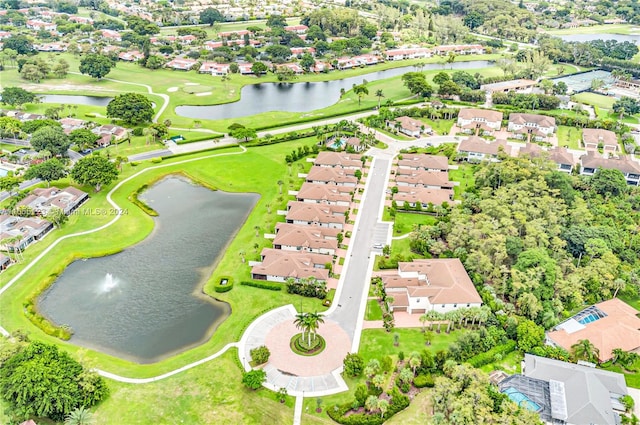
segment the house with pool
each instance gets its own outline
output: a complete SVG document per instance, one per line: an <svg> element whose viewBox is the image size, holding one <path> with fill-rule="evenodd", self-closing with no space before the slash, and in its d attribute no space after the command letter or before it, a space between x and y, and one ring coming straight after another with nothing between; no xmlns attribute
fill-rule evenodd
<svg viewBox="0 0 640 425"><path fill-rule="evenodd" d="M521 407L537 413L544 423L555 425L582 425L591 424L614 425L621 423L621 416L625 410L620 398L628 394L625 378L622 374L602 370L587 366L526 354L522 366L522 373L500 378L497 384L500 391Z"/></svg>
<svg viewBox="0 0 640 425"><path fill-rule="evenodd" d="M599 351L598 357L600 362L609 361L613 356L613 350L618 348L628 352L640 352L640 318L637 317L638 311L621 300L615 298L588 307L555 327L552 331L548 332L546 336L547 344L560 347L570 352L572 346L582 340L589 340Z"/></svg>

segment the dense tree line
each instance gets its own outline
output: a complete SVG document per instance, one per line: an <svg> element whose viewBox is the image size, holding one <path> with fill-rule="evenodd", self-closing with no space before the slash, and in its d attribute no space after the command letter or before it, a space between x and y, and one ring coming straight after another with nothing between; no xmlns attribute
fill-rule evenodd
<svg viewBox="0 0 640 425"><path fill-rule="evenodd" d="M560 316L587 303L594 303L611 297L622 291L636 294L640 285L640 274L637 254L640 250L640 195L628 187L622 174L616 170L600 170L593 177L573 176L555 171L555 164L539 159L512 158L505 155L502 162L480 166L475 172L475 187L467 189L461 206L452 210L447 220L442 220L435 226L424 226L414 232L411 239L412 249L426 256L455 256L461 258L475 283L479 285L486 284L500 301L496 307L515 311L547 327L553 326Z"/></svg>

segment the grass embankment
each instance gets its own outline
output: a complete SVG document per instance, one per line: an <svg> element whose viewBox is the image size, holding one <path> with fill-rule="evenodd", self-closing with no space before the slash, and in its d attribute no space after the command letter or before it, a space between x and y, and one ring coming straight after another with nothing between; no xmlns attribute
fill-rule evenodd
<svg viewBox="0 0 640 425"><path fill-rule="evenodd" d="M46 335L30 323L23 313L22 303L36 292L40 284L63 270L74 259L111 254L143 240L152 230L154 221L127 199L137 188L170 173L180 172L221 190L237 192L258 192L262 197L229 247L204 288L204 293L213 294L213 283L223 275L233 276L235 283L249 278L249 266L242 263L239 251L245 251L247 260L257 259L259 251L270 244L261 234L272 231L275 222L283 219L274 212L283 208L287 201L286 195L279 199L277 180L284 180L286 189L297 188L298 178L289 178L283 157L297 146L314 143L310 138L285 144L251 149L246 153L239 155L207 157L223 153L240 152L237 147L169 160L162 163L162 168L152 167L148 163L135 167L125 165L124 177L129 176L145 167L149 167L143 174L126 183L113 194L114 201L129 212L108 229L63 241L24 276L0 298L0 314L3 326L9 330L27 329L34 338L56 343L75 353L79 348ZM95 366L112 372L134 377L145 377L157 375L210 355L228 342L237 341L248 324L261 313L269 309L294 302L299 303L300 297L280 292L267 291L238 285L231 292L214 295L231 304L233 313L218 329L209 342L159 363L143 366L97 352L89 354ZM24 254L29 262L60 236L94 228L105 223L114 217L84 215L74 215L63 229L55 231L43 240L29 247ZM106 194L109 187L94 195L84 208L108 208ZM303 299L305 307L323 311L320 299ZM23 266L17 265L2 273L3 282L8 282ZM266 203L271 203L271 214L267 213ZM260 228L260 236L255 236L255 226ZM179 163L191 158L193 162Z"/></svg>
<svg viewBox="0 0 640 425"><path fill-rule="evenodd" d="M639 34L640 32L631 30L637 26L626 24L614 24L610 25L598 25L552 30L544 31L551 35L562 35L585 34L599 34L606 33L627 35L628 34Z"/></svg>

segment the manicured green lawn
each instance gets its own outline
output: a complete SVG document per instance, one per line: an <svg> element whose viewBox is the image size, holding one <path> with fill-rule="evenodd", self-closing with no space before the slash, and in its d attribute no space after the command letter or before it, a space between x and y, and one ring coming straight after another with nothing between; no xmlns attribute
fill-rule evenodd
<svg viewBox="0 0 640 425"><path fill-rule="evenodd" d="M475 166L464 162L458 163L458 169L449 169L449 177L451 181L455 181L461 183L454 187L454 199L461 199L461 195L467 188L472 186L476 183L473 175Z"/></svg>
<svg viewBox="0 0 640 425"><path fill-rule="evenodd" d="M391 132L386 128L376 128L377 131L388 136L401 141L412 141L417 140L413 137L412 137L399 133L395 134Z"/></svg>
<svg viewBox="0 0 640 425"><path fill-rule="evenodd" d="M367 307L365 316L365 320L382 320L382 310L377 300L375 299L371 299L367 301Z"/></svg>
<svg viewBox="0 0 640 425"><path fill-rule="evenodd" d="M394 236L399 236L408 233L412 231L415 225L432 225L437 222L437 218L434 216L426 214L410 213L406 213L398 211L395 217L394 232Z"/></svg>
<svg viewBox="0 0 640 425"><path fill-rule="evenodd" d="M627 295L623 295L621 294L616 297L620 299L631 306L637 310L640 310L640 298L638 297L631 297Z"/></svg>
<svg viewBox="0 0 640 425"><path fill-rule="evenodd" d="M581 149L582 130L579 128L572 127L560 125L557 130L558 146L568 146L569 149Z"/></svg>
<svg viewBox="0 0 640 425"><path fill-rule="evenodd" d="M22 148L23 147L11 144L6 144L0 143L0 151L3 151L14 152Z"/></svg>
<svg viewBox="0 0 640 425"><path fill-rule="evenodd" d="M23 313L22 303L46 283L51 281L74 259L111 254L142 240L152 231L153 221L126 198L140 186L154 181L170 173L180 172L197 181L221 190L260 193L261 198L234 240L230 243L216 270L204 288L204 292L213 295L213 284L223 275L232 277L236 283L249 278L249 266L241 261L240 251L245 251L247 261L257 259L262 247L271 246L269 241L255 235L254 226L260 226L260 234L273 231L274 224L282 217L275 215L276 209L283 209L289 197L279 195L277 181L281 179L287 182L287 168L284 163L284 156L298 146L314 143L310 138L283 144L251 149L240 155L207 157L218 153L239 152L237 147L168 160L162 163L163 168L152 168L122 186L112 197L120 207L128 209L129 213L106 230L63 241L0 298L0 314L3 326L9 330L27 329L32 338L55 342L71 352L78 352L78 347L46 335L30 323ZM278 292L236 285L232 291L214 296L232 304L233 314L222 323L210 341L198 347L156 364L143 366L92 351L88 354L99 368L129 376L153 376L202 358L216 351L228 342L237 341L248 324L260 314L272 308L291 303L299 306L301 297ZM107 222L113 217L74 215L61 230L55 230L43 240L29 247L24 253L29 262L60 236L94 228ZM108 188L99 193L93 193L85 208L108 207L105 199ZM303 298L304 308L324 311L320 300ZM3 272L2 280L7 283L23 266L16 265ZM151 165L146 163L136 167L124 165L124 177ZM191 158L196 161L171 166L172 162L182 161ZM271 203L272 214L266 212L266 203ZM297 179L291 178L292 185L297 185Z"/></svg>
<svg viewBox="0 0 640 425"><path fill-rule="evenodd" d="M616 365L611 365L602 368L605 370L620 373L624 375L627 386L634 388L640 388L640 373L628 373L623 370L620 366Z"/></svg>
<svg viewBox="0 0 640 425"><path fill-rule="evenodd" d="M598 25L554 30L549 30L544 32L553 35L560 35L583 34L597 34L601 33L624 34L637 34L637 32L632 32L631 29L635 26L627 24L614 24L612 25Z"/></svg>
<svg viewBox="0 0 640 425"><path fill-rule="evenodd" d="M612 108L615 101L615 98L595 93L585 92L572 96L572 100L576 102L599 107L599 108L610 109Z"/></svg>
<svg viewBox="0 0 640 425"><path fill-rule="evenodd" d="M431 127L437 135L448 135L451 129L455 122L455 120L439 119L435 121L427 118L421 118L420 120Z"/></svg>
<svg viewBox="0 0 640 425"><path fill-rule="evenodd" d="M363 329L359 351L366 362L374 358L380 359L384 355L395 356L401 351L407 356L412 352L417 351L419 352L426 348L435 353L440 350L447 349L451 342L453 342L461 332L467 332L464 330L454 330L449 334L445 334L443 326L443 330L440 334L434 333L434 337L430 346L425 345L424 335L420 328L414 328L406 329L396 328L391 333L383 329ZM395 333L399 334L399 343L398 347L394 346L393 341L393 336Z"/></svg>

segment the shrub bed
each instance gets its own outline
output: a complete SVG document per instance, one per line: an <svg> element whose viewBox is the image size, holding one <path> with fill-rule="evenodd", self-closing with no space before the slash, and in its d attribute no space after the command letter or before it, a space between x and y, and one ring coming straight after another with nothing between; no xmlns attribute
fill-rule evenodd
<svg viewBox="0 0 640 425"><path fill-rule="evenodd" d="M293 352L299 355L306 356L313 356L318 354L322 352L326 347L326 342L322 336L316 334L311 338L311 342L309 345L307 342L308 335L301 333L293 336L290 341L290 347Z"/></svg>
<svg viewBox="0 0 640 425"><path fill-rule="evenodd" d="M347 415L352 409L352 404L337 405L326 410L330 418L339 423L345 425L381 425L394 415L408 407L410 403L410 398L402 393L395 386L390 395L391 397L388 410L382 417L377 413L355 413Z"/></svg>
<svg viewBox="0 0 640 425"><path fill-rule="evenodd" d="M413 381L413 385L417 388L422 388L426 387L431 388L434 386L434 380L431 374L428 374L424 375L419 375L415 377Z"/></svg>
<svg viewBox="0 0 640 425"><path fill-rule="evenodd" d="M275 283L266 281L262 282L254 281L242 281L240 284L244 286L247 286L274 291L281 291L282 289L282 285L278 283Z"/></svg>
<svg viewBox="0 0 640 425"><path fill-rule="evenodd" d="M499 345L494 347L488 351L478 354L468 359L466 362L476 368L489 364L495 361L497 355L503 356L510 353L514 351L516 347L516 342L510 339L507 343Z"/></svg>
<svg viewBox="0 0 640 425"><path fill-rule="evenodd" d="M214 284L214 291L218 293L222 293L230 291L233 287L233 281L231 277L227 276L222 276L218 282ZM226 281L224 284L221 282Z"/></svg>
<svg viewBox="0 0 640 425"><path fill-rule="evenodd" d="M131 194L128 198L133 204L137 206L148 215L153 217L158 216L158 213L146 203L139 199L139 195L148 189L148 185L144 184Z"/></svg>

